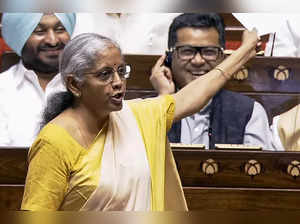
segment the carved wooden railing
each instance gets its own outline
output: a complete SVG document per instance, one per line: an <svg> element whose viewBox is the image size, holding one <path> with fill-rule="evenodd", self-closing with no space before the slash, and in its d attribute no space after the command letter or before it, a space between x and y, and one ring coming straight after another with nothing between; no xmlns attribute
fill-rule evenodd
<svg viewBox="0 0 300 224"><path fill-rule="evenodd" d="M177 149L173 151L184 188L185 194L190 210L217 210L221 211L236 210L258 211L291 210L300 210L300 152L279 152L257 151L228 151L206 150L191 150Z"/></svg>
<svg viewBox="0 0 300 224"><path fill-rule="evenodd" d="M190 210L218 210L222 211L237 210L255 210L259 211L290 210L300 210L300 152L284 152L250 151L198 150L199 149L187 150L184 147L180 149L176 148L173 152L179 172L188 204ZM27 148L2 148L0 150L0 209L13 210L18 210L21 203L27 167L26 160L27 152Z"/></svg>

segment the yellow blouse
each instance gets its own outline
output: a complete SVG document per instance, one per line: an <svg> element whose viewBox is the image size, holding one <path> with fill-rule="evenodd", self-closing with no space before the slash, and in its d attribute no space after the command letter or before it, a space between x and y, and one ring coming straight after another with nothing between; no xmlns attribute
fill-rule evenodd
<svg viewBox="0 0 300 224"><path fill-rule="evenodd" d="M107 126L103 128L90 148L84 148L75 140L70 136L66 130L59 126L50 123L44 127L30 149L29 154L29 166L21 209L26 210L79 210L89 198L97 187L99 182L99 173L101 166L101 159L106 136ZM175 106L173 97L169 95L167 96L143 100L137 100L127 101L137 121L145 146L151 174L151 211L164 211L165 162L166 132L170 129L173 119Z"/></svg>

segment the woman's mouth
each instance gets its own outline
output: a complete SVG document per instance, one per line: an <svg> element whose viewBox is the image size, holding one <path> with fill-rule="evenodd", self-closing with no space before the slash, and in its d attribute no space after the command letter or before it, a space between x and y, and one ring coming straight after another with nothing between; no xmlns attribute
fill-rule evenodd
<svg viewBox="0 0 300 224"><path fill-rule="evenodd" d="M124 94L125 96L124 92L120 92L115 94L111 97L113 103L116 104L121 104L124 98Z"/></svg>

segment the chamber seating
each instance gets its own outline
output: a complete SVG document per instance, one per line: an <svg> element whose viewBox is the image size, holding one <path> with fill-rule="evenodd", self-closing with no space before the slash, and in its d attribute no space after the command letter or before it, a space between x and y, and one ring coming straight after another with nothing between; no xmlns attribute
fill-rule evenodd
<svg viewBox="0 0 300 224"><path fill-rule="evenodd" d="M249 211L300 210L300 182L299 178L300 172L300 153L294 152L282 152L244 151L240 150L230 151L215 150L205 151L199 149L191 150L181 147L173 150L190 210ZM264 106L268 114L270 123L273 117L288 110L294 106L300 103L300 59L294 58L256 57L237 73L234 78L224 88L239 92L254 98ZM14 148L0 147L0 209L18 210L20 207L27 168L26 159L28 148ZM141 55L125 55L126 62L132 65L132 74L127 83L127 99L151 97L157 95L149 81L150 72L153 65L159 56ZM10 52L3 55L2 71L8 69L11 65L16 63L19 59L15 54ZM237 23L237 29L234 22L232 26L232 36L239 40L243 29ZM226 32L230 32L228 27Z"/></svg>
<svg viewBox="0 0 300 224"><path fill-rule="evenodd" d="M300 209L300 183L299 179L300 169L300 153L290 152L267 152L231 151L209 151L177 149L173 151L177 162L185 193L190 209L203 210L262 210L287 209L291 210ZM225 88L250 96L261 102L267 111L271 122L272 117L285 111L298 104L300 97L300 59L294 58L283 58L255 57L245 67L244 76L242 80L238 76L227 84ZM0 209L18 210L20 206L27 167L26 160L27 148L0 148ZM149 97L157 95L150 84L149 79L151 68L159 56L139 55L126 55L125 60L132 65L132 74L127 84L128 88L126 98L130 99L138 97ZM276 70L285 73L286 80L279 80L273 77ZM284 65L285 71L277 68ZM247 174L248 169L251 175ZM259 173L254 175L255 171Z"/></svg>
<svg viewBox="0 0 300 224"><path fill-rule="evenodd" d="M187 201L190 210L211 211L281 211L299 211L300 197L300 152L278 152L256 151L246 151L234 150L236 151L216 150L187 150L184 148L173 150Z"/></svg>
<svg viewBox="0 0 300 224"><path fill-rule="evenodd" d="M286 209L293 210L300 209L300 182L299 177L300 171L300 153L292 152L257 152L236 150L232 151L216 151L188 150L183 148L174 150L174 155L177 162L185 193L190 209L203 210L277 210ZM237 78L232 80L226 85L227 89L240 92L256 99L263 104L267 111L271 122L272 117L285 111L299 103L300 95L300 59L294 58L255 57L245 66L247 77L242 80ZM27 148L2 148L0 150L0 209L18 210L20 206L27 167L26 160ZM128 88L126 98L130 99L138 97L149 97L157 95L149 81L150 69L159 56L139 55L126 55L125 60L132 65L132 74L127 84ZM273 77L279 66L285 66L285 70L278 72L285 72L287 79L281 81Z"/></svg>
<svg viewBox="0 0 300 224"><path fill-rule="evenodd" d="M213 150L209 151L193 149L189 150L184 147L180 148L176 147L173 152L180 175L188 205L190 210L213 211L279 211L287 210L292 211L299 211L300 197L300 152L292 152L236 151L221 151ZM27 167L26 158L28 148L6 148L0 147L0 210L18 210L21 204Z"/></svg>

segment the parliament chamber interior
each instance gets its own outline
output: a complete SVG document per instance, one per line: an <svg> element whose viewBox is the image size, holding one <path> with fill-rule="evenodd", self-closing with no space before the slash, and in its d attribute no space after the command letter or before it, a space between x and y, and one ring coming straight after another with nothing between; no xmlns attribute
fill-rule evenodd
<svg viewBox="0 0 300 224"><path fill-rule="evenodd" d="M209 150L204 150L197 146L180 144L172 144L172 149L188 206L189 210L212 211L300 211L300 151L266 151L248 147L229 145ZM270 126L274 117L289 110L300 103L300 58L282 57L268 57L260 54L251 60L235 74L233 79L226 84L225 89L241 93L254 99L263 105L267 113ZM19 210L22 199L27 169L27 156L28 148L0 147L0 210ZM149 80L149 74L154 63L160 55L125 55L125 61L132 66L131 76L127 83L126 99L153 97L157 95ZM226 27L226 54L229 54L239 46L243 30L245 29L239 21L230 13L222 13ZM18 56L10 50L1 37L0 44L1 71L5 71L19 60ZM264 48L269 36L265 34L262 38Z"/></svg>

